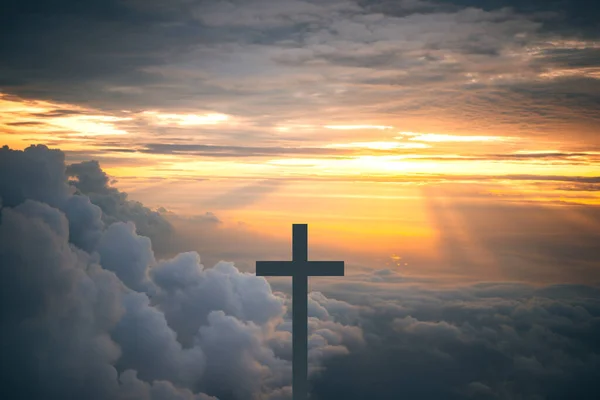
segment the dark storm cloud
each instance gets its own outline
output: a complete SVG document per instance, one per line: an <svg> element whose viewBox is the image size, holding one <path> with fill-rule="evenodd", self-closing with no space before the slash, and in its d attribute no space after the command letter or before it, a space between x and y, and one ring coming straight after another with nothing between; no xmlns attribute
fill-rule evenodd
<svg viewBox="0 0 600 400"><path fill-rule="evenodd" d="M405 16L414 13L451 12L469 7L492 11L507 8L511 8L543 23L544 29L551 32L561 31L597 37L600 17L600 7L597 3L584 0L530 0L526 1L510 0L438 0L434 1L422 0L359 0L358 3L369 10L395 16Z"/></svg>
<svg viewBox="0 0 600 400"><path fill-rule="evenodd" d="M272 43L279 40L278 35L293 35L293 8L286 11L286 4L279 12L284 23L292 22L292 28L269 27L262 24L255 29L217 24L219 7L211 7L212 2L179 0L172 2L159 1L113 0L84 2L55 0L46 2L38 1L9 1L0 21L0 33L5 39L0 46L1 61L0 66L0 89L26 97L49 99L78 103L91 103L106 109L118 109L124 105L132 107L169 107L170 103L182 105L180 97L183 93L193 97L242 95L250 92L212 83L200 74L187 79L177 76L179 71L186 73L185 64L190 61L189 53L199 49L202 57L223 57L223 53L213 52L211 46L226 43ZM167 67L181 63L185 66L171 74L153 70L158 67ZM211 10L217 12L206 20L202 17ZM152 100L143 94L148 90L153 93ZM81 96L85 90L89 95ZM269 34L273 29L275 36Z"/></svg>
<svg viewBox="0 0 600 400"><path fill-rule="evenodd" d="M543 52L543 60L556 66L563 67L577 68L586 67L597 67L600 63L600 48L566 49L562 48L555 49L549 48Z"/></svg>
<svg viewBox="0 0 600 400"><path fill-rule="evenodd" d="M322 98L290 95L294 92L323 91L325 82L345 86L346 96L328 95L329 100L346 107L367 102L389 111L394 107L384 94L356 86L362 83L393 85L416 89L428 86L460 85L448 91L458 106L456 94L477 87L465 85L465 74L479 73L482 78L524 75L526 81L550 66L597 66L597 53L589 49L548 49L548 44L573 34L561 28L565 25L590 27L598 7L562 1L537 2L487 1L482 2L380 1L304 1L200 2L190 1L162 2L118 1L78 3L74 1L22 2L11 1L0 25L5 39L0 48L0 87L6 92L26 96L90 104L107 109L190 108L203 103L233 114L264 118L276 105L282 114L294 115L299 106L307 113L322 109ZM523 53L541 43L545 46L534 61L515 60L510 54ZM540 97L536 101L557 108L561 100ZM304 81L304 74L316 70L324 77ZM439 90L438 96L448 109L448 98ZM485 102L485 94L474 92L479 101ZM544 91L549 94L555 89L550 82ZM417 92L406 99L414 105ZM545 27L547 32L539 34L540 27ZM508 79L508 85L521 86ZM586 101L597 102L597 96Z"/></svg>
<svg viewBox="0 0 600 400"><path fill-rule="evenodd" d="M31 97L81 102L81 91L86 89L98 91L107 83L132 87L148 84L158 84L166 81L160 75L142 71L148 67L162 65L189 46L191 36L203 37L201 27L185 23L185 11L177 7L185 1L174 6L162 5L158 2L147 3L119 0L80 2L68 1L11 1L3 6L0 33L4 39L0 47L2 79L0 85L4 90ZM183 18L183 24L169 25Z"/></svg>
<svg viewBox="0 0 600 400"><path fill-rule="evenodd" d="M479 7L488 10L501 9L499 8L510 7L519 12L529 14L543 22L544 29L553 32L562 31L572 34L574 33L593 38L597 38L600 18L600 5L596 2L584 0L530 0L526 1L510 0L485 0L481 1L473 0L443 0L438 3L445 4L454 5L458 7ZM558 18L548 18L550 15Z"/></svg>

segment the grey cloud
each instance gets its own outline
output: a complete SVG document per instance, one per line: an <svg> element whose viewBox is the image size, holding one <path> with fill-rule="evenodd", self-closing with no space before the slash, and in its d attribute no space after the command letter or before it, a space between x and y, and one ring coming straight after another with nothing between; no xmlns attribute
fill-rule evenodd
<svg viewBox="0 0 600 400"><path fill-rule="evenodd" d="M132 289L139 291L143 291L148 290L149 281L147 275L147 270L156 263L152 249L152 245L150 239L144 236L140 236L136 234L136 228L134 224L120 222L111 224L104 232L97 248L101 263L104 268L115 273L123 283Z"/></svg>
<svg viewBox="0 0 600 400"><path fill-rule="evenodd" d="M591 47L593 48L584 48L580 49L576 48L549 48L543 51L541 57L540 61L547 63L551 63L555 66L560 67L576 68L589 67L597 67L600 63L600 48Z"/></svg>
<svg viewBox="0 0 600 400"><path fill-rule="evenodd" d="M369 280L373 282L395 282L402 279L402 277L397 276L397 272L390 269L382 269L380 270L376 270L372 272L372 276L369 277Z"/></svg>
<svg viewBox="0 0 600 400"><path fill-rule="evenodd" d="M598 16L600 15L600 9L596 4L583 0L564 1L560 0L531 0L526 2L513 0L439 0L435 1L415 0L392 1L386 0L363 0L358 2L369 10L395 16L403 16L415 12L425 13L430 12L451 12L470 7L491 11L510 8L542 23L545 31L554 33L558 32L586 37L597 37Z"/></svg>
<svg viewBox="0 0 600 400"><path fill-rule="evenodd" d="M119 305L119 283L111 273L93 265L88 266L86 259L68 247L68 237L51 229L39 216L39 212L29 216L18 211L4 208L2 212L0 261L3 276L2 349L4 361L11 365L2 376L2 387L3 397L36 397L60 398L71 396L99 399L111 398L117 388L116 381L117 371L110 365L120 356L120 349L110 339L108 331L118 320L123 312ZM68 374L62 372L66 366L70 366ZM46 361L38 362L41 355Z"/></svg>
<svg viewBox="0 0 600 400"><path fill-rule="evenodd" d="M169 323L178 334L178 339L187 345L193 342L194 336L200 327L205 324L211 311L220 310L241 320L263 325L275 318L282 317L283 307L279 299L272 294L269 285L265 280L249 274L242 274L230 263L221 262L212 268L205 270L196 253L182 253L173 259L161 263L150 271L153 280L160 290L153 298L164 313Z"/></svg>
<svg viewBox="0 0 600 400"><path fill-rule="evenodd" d="M212 212L205 212L207 213L197 216L193 217L192 220L203 223L219 224L223 222Z"/></svg>
<svg viewBox="0 0 600 400"><path fill-rule="evenodd" d="M200 328L200 340L206 350L210 365L207 371L208 385L212 392L218 393L220 397L242 399L259 399L258 394L262 391L261 386L270 373L265 367L269 365L274 368L285 366L285 362L277 360L271 350L262 346L260 340L260 328L252 323L245 323L220 311L215 311L208 314L209 326ZM225 353L221 349L229 349Z"/></svg>
<svg viewBox="0 0 600 400"><path fill-rule="evenodd" d="M119 399L128 400L146 399L157 400L216 400L218 398L201 393L195 394L189 390L176 388L170 381L156 381L149 385L137 377L137 372L133 370L127 370L122 373L119 378L121 385L121 394Z"/></svg>
<svg viewBox="0 0 600 400"><path fill-rule="evenodd" d="M56 109L51 109L46 112L33 113L25 114L29 117L48 118L64 117L69 116L87 114L83 111L74 109L66 109L54 108Z"/></svg>
<svg viewBox="0 0 600 400"><path fill-rule="evenodd" d="M600 16L600 8L597 4L582 0L565 1L561 0L532 0L525 2L513 0L487 0L483 1L471 0L444 0L439 3L459 7L463 7L467 6L478 7L488 10L510 7L519 12L527 14L543 23L544 30L551 32L558 32L590 38L597 38L598 16ZM561 18L552 18L550 17L561 16Z"/></svg>
<svg viewBox="0 0 600 400"><path fill-rule="evenodd" d="M99 91L107 86L134 86L165 83L164 79L158 74L146 72L145 68L164 64L166 56L174 58L191 44L191 37L202 31L201 27L190 24L171 24L182 19L186 12L186 2L180 2L174 6L164 4L158 9L154 7L158 2L147 3L113 0L88 2L84 5L71 1L49 2L13 2L5 7L10 11L3 14L2 35L11 40L4 41L0 51L3 55L0 67L2 74L2 86L6 90L28 96L57 99L75 102L83 100L80 96L82 90ZM62 85L64 89L58 97L56 89Z"/></svg>
<svg viewBox="0 0 600 400"><path fill-rule="evenodd" d="M326 0L320 4L316 2L297 0L274 2L266 0L261 0L250 2L236 0L232 1L214 1L197 10L196 16L204 23L210 26L243 27L265 30L293 25L308 24L320 21L322 12L332 3L349 8L351 3L347 2Z"/></svg>
<svg viewBox="0 0 600 400"><path fill-rule="evenodd" d="M12 126L34 126L41 125L45 124L43 122L29 121L24 121L20 122L11 122L7 123L7 125Z"/></svg>
<svg viewBox="0 0 600 400"><path fill-rule="evenodd" d="M374 120L393 114L419 119L426 115L437 115L429 123L444 127L447 121L466 131L497 129L544 132L552 136L571 128L580 140L597 146L598 80L573 70L577 66L597 66L597 54L593 49L558 48L550 43L580 39L597 39L592 29L596 8L570 5L560 1L526 3L508 1L401 1L290 1L194 2L181 0L174 2L108 1L77 5L69 1L53 6L39 3L15 4L2 26L4 37L11 38L1 48L0 74L3 92L86 105L116 113L122 110L194 110L197 106L253 120L253 128L240 132L205 133L214 144L229 143L233 136L254 146L184 147L170 146L189 138L191 130L131 124L128 128L134 134L155 135L151 147L139 146L139 151L152 153L189 154L216 157L266 157L277 154L346 155L356 153L339 150L272 150L255 144L272 140L266 132L282 121L301 121L317 114L322 121L346 119L355 113ZM577 75L540 79L540 74L566 68ZM126 142L113 146L130 152L138 143ZM58 116L73 112L65 105L48 114ZM574 21L585 22L581 27L587 34L577 33ZM531 56L532 49L541 49L535 56Z"/></svg>
<svg viewBox="0 0 600 400"><path fill-rule="evenodd" d="M318 148L284 147L264 147L242 146L223 146L195 144L170 144L152 143L147 145L138 151L159 154L174 154L203 155L217 157L259 157L285 155L312 154L317 155L329 155L339 153L341 154L348 153L334 149Z"/></svg>
<svg viewBox="0 0 600 400"><path fill-rule="evenodd" d="M194 155L210 157L246 157L250 158L285 157L299 155L318 157L348 158L359 155L405 155L409 156L414 155L414 149L347 149L316 147L286 147L276 146L264 147L242 146L224 146L197 144L170 144L152 143L136 150L128 149L124 151L136 151L155 154L171 154ZM472 155L468 153L455 156L419 155L418 160L454 161L459 160L468 160L472 161L487 160L538 159L543 158L551 160L578 162L584 163L597 161L600 157L598 153L582 151L576 152L566 152L549 151L547 152L484 154Z"/></svg>
<svg viewBox="0 0 600 400"><path fill-rule="evenodd" d="M323 90L323 80L313 78L310 87L296 76L303 72L293 64L307 64L310 69L323 60L336 68L321 69L327 80L352 87L358 82L390 81L381 75L381 70L410 71L413 81L398 74L396 84L418 87L432 83L465 83L464 72L476 72L484 76L536 72L534 68L502 53L504 49L523 50L529 44L537 44L540 24L529 11L512 2L446 3L420 1L382 2L327 1L323 2L289 0L274 2L131 2L93 2L85 6L62 2L60 7L50 7L40 3L16 4L4 29L15 41L0 50L6 55L0 68L5 80L4 90L13 93L94 104L107 109L190 107L191 103L213 104L223 109L258 118L275 104L289 115L299 106L323 109L318 99L289 96L290 91ZM533 9L559 9L566 4L536 2ZM526 40L514 36L524 32L531 35ZM345 67L361 68L358 75ZM517 11L512 11L503 5L514 5ZM449 54L456 60L446 63ZM45 51L53 43L53 52ZM33 57L44 62L31 62ZM367 97L359 96L364 104Z"/></svg>
<svg viewBox="0 0 600 400"><path fill-rule="evenodd" d="M99 207L93 204L89 198L81 196L69 196L64 203L63 209L70 223L70 230L71 242L82 249L90 251L92 249L94 249L101 237L104 226L102 219L102 213Z"/></svg>
<svg viewBox="0 0 600 400"><path fill-rule="evenodd" d="M126 222L130 221L134 223L138 232L142 235L150 238L156 248L163 249L168 246L172 232L172 228L168 221L158 212L152 210L135 201L128 200L126 194L109 185L109 177L100 167L98 161L86 161L71 164L66 167L66 175L74 178L70 182L83 196L74 196L74 198L89 199L92 203L100 208L102 220L107 224L119 221Z"/></svg>
<svg viewBox="0 0 600 400"><path fill-rule="evenodd" d="M15 151L4 145L0 150L0 171L4 172L0 176L0 194L3 199L3 206L13 207L29 199L43 202L56 207L69 195L69 189L64 174L64 154L58 150L51 150L42 145L29 147L23 151ZM47 171L45 177L39 171Z"/></svg>
<svg viewBox="0 0 600 400"><path fill-rule="evenodd" d="M72 242L76 244L86 251L93 249L100 237L103 226L100 209L91 203L88 198L71 195L72 190L67 183L65 172L65 161L64 154L58 150L50 150L43 145L29 147L23 151L14 151L5 146L0 151L0 196L3 200L2 207L13 207L22 203L27 199L43 202L53 207L61 209L68 217Z"/></svg>
<svg viewBox="0 0 600 400"><path fill-rule="evenodd" d="M184 253L168 260L154 260L149 240L141 238L130 224L115 222L101 229L99 246L87 252L74 246L69 215L47 202L85 195L69 193L66 174L47 160L61 153L37 148L37 167L33 167L27 152L4 152L0 171L2 198L7 196L12 205L3 205L0 223L1 348L6 368L0 379L0 396L8 398L72 398L146 400L208 400L216 394L221 400L290 399L290 341L289 296L274 291L265 279L241 272L232 263L222 262L204 269L196 252ZM310 367L314 398L334 397L395 399L400 395L422 399L509 398L594 398L600 363L599 330L600 288L591 284L537 287L507 282L492 282L469 286L441 287L384 269L369 275L395 280L395 285L349 279L347 284L333 285L309 295ZM520 219L518 240L538 248L550 244L558 254L565 250L559 240L574 233L572 225L556 215L527 207L508 206L503 210ZM495 234L511 228L490 210L459 202L449 209L459 217L466 207L487 215L465 225L486 243L510 249L518 245ZM556 234L557 241L535 237L532 221L549 221L547 231ZM587 225L576 225L582 235L575 235L585 250L596 233ZM596 208L576 210L594 222L598 217ZM14 179L23 175L43 184L36 188ZM86 181L90 191L104 188L103 179ZM47 181L36 179L47 172ZM450 229L438 218L445 231ZM60 178L53 180L52 171Z"/></svg>
<svg viewBox="0 0 600 400"><path fill-rule="evenodd" d="M417 12L422 13L438 11L442 11L444 8L441 3L424 0L400 0L396 1L384 0L359 0L358 3L367 10L373 13L379 13L399 17L409 15Z"/></svg>
<svg viewBox="0 0 600 400"><path fill-rule="evenodd" d="M121 370L135 370L140 378L148 382L159 380L164 380L181 387L194 388L203 375L206 365L206 357L202 348L198 346L183 348L182 344L177 340L177 335L168 324L164 314L156 308L150 306L150 299L143 293L127 293L123 299L123 305L126 311L125 315L118 323L112 335L114 339L122 348L122 354L115 366Z"/></svg>
<svg viewBox="0 0 600 400"><path fill-rule="evenodd" d="M71 241L79 247L87 251L93 250L102 236L102 231L106 225L117 221L134 222L140 233L149 236L157 246L167 246L171 233L171 226L159 213L152 211L137 202L127 200L127 195L109 186L109 178L100 168L97 162L92 161L73 164L66 166L64 153L58 150L51 150L42 145L28 147L22 151L11 150L6 145L0 151L0 195L3 207L14 207L29 199L39 201L61 210L66 214L70 225ZM73 181L68 181L67 176L75 177Z"/></svg>
<svg viewBox="0 0 600 400"><path fill-rule="evenodd" d="M3 205L0 221L0 270L2 281L2 351L5 364L10 366L0 378L0 396L10 398L71 398L146 400L215 400L214 394L221 400L284 398L290 394L291 364L289 358L276 356L276 350L290 348L291 338L286 332L290 320L281 294L274 294L265 278L242 272L231 263L221 262L211 268L203 268L196 253L184 253L167 260L155 260L150 239L137 234L134 224L119 222L98 226L101 236L85 251L75 245L80 241L70 219L81 220L81 213L63 211L39 200L55 201L59 205L70 199L80 199L92 209L101 212L84 194L70 194L61 152L35 146L24 152L2 149L7 156L0 172L2 195L8 194L10 206ZM334 309L343 310L351 307L319 295L320 303L332 310L325 321L313 319L310 324L316 335L312 346L311 367L315 371L324 359L344 352L360 338L361 329L340 323L332 316ZM80 190L95 193L107 191L105 176L90 163L73 170L81 177ZM33 183L46 173L46 185L35 188L14 179L28 173ZM37 165L27 158L37 150ZM16 170L11 167L19 162L23 170ZM91 171L81 171L91 165Z"/></svg>
<svg viewBox="0 0 600 400"><path fill-rule="evenodd" d="M537 289L530 286L508 284L487 285L434 290L401 285L396 297L383 303L376 290L372 290L361 315L367 346L348 355L337 357L325 362L326 369L313 382L315 399L324 399L334 395L349 399L360 399L366 396L381 399L396 399L398 394L423 399L446 398L450 399L485 398L559 399L570 396L591 400L595 395L594 383L598 376L600 349L593 338L598 332L600 291L598 287L567 285ZM355 297L351 292L337 292L335 296L350 300ZM395 304L397 308L383 307L386 303Z"/></svg>
<svg viewBox="0 0 600 400"><path fill-rule="evenodd" d="M591 164L597 162L600 158L599 153L585 152L539 152L535 153L515 153L493 154L446 156L438 156L434 155L421 157L417 158L420 160L451 161L475 161L496 160L500 161L513 160L529 160L544 159L550 162L554 161L561 162L567 161L573 164L581 163L582 164ZM509 177L517 177L520 175L506 175ZM576 179L578 178L565 177L563 179ZM545 180L543 176L540 176L540 180Z"/></svg>

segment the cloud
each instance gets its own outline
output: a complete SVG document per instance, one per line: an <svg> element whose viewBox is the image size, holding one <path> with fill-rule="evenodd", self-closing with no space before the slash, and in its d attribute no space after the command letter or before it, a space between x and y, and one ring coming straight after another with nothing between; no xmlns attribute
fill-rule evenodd
<svg viewBox="0 0 600 400"><path fill-rule="evenodd" d="M200 155L216 157L254 157L277 156L295 154L307 154L328 155L337 151L323 148L301 148L291 147L287 148L279 147L223 146L196 144L171 144L149 143L138 151L154 154L177 154Z"/></svg>
<svg viewBox="0 0 600 400"><path fill-rule="evenodd" d="M126 223L119 222L111 224L104 232L97 248L101 263L104 268L115 273L121 281L131 288L138 291L146 291L149 283L147 275L147 270L156 264L151 242L148 237L138 235L134 224L130 222Z"/></svg>
<svg viewBox="0 0 600 400"><path fill-rule="evenodd" d="M100 200L125 198L125 194L108 187L106 176L97 163L83 163L66 168L62 152L35 145L21 152L3 148L0 169L1 195L9 201L2 204L0 223L0 270L2 301L1 321L3 328L0 344L7 369L0 378L0 396L10 398L70 398L149 400L163 399L220 400L289 398L291 378L290 356L280 357L291 345L290 322L285 295L273 292L264 278L238 270L232 263L220 262L212 268L204 268L196 252L181 253L170 259L155 259L150 238L137 234L135 223L116 220L131 211L125 201L115 208L106 207L107 216L82 193L101 196ZM352 307L319 294L318 298L324 319L311 319L310 326L314 330L310 366L316 372L324 359L344 353L362 339L360 328L339 323L332 315ZM156 218L141 204L135 217ZM77 176L78 181L68 182L67 173ZM96 232L100 235L89 241L88 232ZM99 222L91 231L90 222ZM94 220L88 219L90 209Z"/></svg>
<svg viewBox="0 0 600 400"><path fill-rule="evenodd" d="M2 397L28 397L151 400L158 399L221 400L289 400L291 379L291 311L289 294L273 290L265 278L242 272L230 262L219 262L212 268L203 267L197 252L186 252L167 259L155 258L150 239L137 233L133 222L105 222L101 214L100 237L87 252L78 247L71 226L82 217L80 212L63 212L65 199L86 198L81 192L100 193L110 188L98 164L81 164L78 188L69 185L61 153L40 146L23 151L3 150L0 187L11 206L3 205L0 223L0 268L2 287L2 352L9 367L0 379ZM338 396L349 399L370 397L384 399L397 397L465 399L472 398L563 398L569 394L581 399L592 398L600 364L600 349L595 340L600 332L600 288L593 285L532 286L507 282L492 282L460 286L402 275L401 271L382 268L365 275L349 275L343 284L328 285L308 295L310 376L315 400ZM473 227L482 241L493 243L502 237L489 232L483 235L480 227ZM36 188L14 179L16 175L38 183L37 175L47 175ZM520 235L518 241L546 245L548 241ZM550 244L559 253L564 250L557 241ZM83 203L102 214L102 210L88 201ZM499 241L506 250L518 245ZM452 210L459 214L463 204L458 202Z"/></svg>
<svg viewBox="0 0 600 400"><path fill-rule="evenodd" d="M347 399L373 398L392 399L401 394L407 397L424 399L445 398L449 399L536 398L558 399L570 396L590 400L595 397L594 381L599 378L600 349L593 338L600 332L598 326L600 290L597 286L585 288L573 285L553 286L541 289L508 283L467 286L450 289L429 289L407 285L397 286L395 296L385 298L372 289L363 301L361 319L367 343L364 349L325 361L325 368L314 383L314 398L325 399L335 395ZM339 291L334 295L352 302L357 300L355 293Z"/></svg>
<svg viewBox="0 0 600 400"><path fill-rule="evenodd" d="M0 196L5 207L13 207L29 199L39 201L61 210L66 214L69 222L72 243L85 250L94 249L101 237L104 226L117 221L133 221L140 233L149 237L158 244L168 242L171 232L171 226L158 212L154 212L137 202L127 200L127 195L109 186L109 178L100 168L97 161L89 161L66 166L64 153L58 150L49 150L45 145L29 146L25 151L15 151L5 146L0 149L0 171ZM71 182L66 179L70 176L75 177ZM85 196L73 195L74 191ZM39 171L46 171L45 175Z"/></svg>
<svg viewBox="0 0 600 400"><path fill-rule="evenodd" d="M566 124L580 135L594 138L587 134L597 122L593 111L597 103L597 53L594 47L597 36L593 29L597 8L576 2L452 1L273 1L194 2L179 0L171 3L128 1L92 1L81 7L65 2L53 8L38 2L11 6L10 18L2 27L4 36L15 38L0 48L3 62L0 66L3 91L27 98L48 99L82 105L117 114L126 109L138 114L152 109L172 122L202 121L197 105L209 114L239 117L250 123L234 135L253 144L256 139L271 141L264 128L312 124L337 126L360 125L387 126L402 122L408 125L449 126L467 132L509 128L523 132L564 132ZM124 121L110 122L112 132L127 132L142 136L152 132L169 133L170 138L187 139L192 134L181 126L152 126ZM127 148L136 142L125 140L119 147ZM80 119L90 115L69 115ZM393 118L401 113L402 121Z"/></svg>
<svg viewBox="0 0 600 400"><path fill-rule="evenodd" d="M72 190L67 183L65 173L64 154L58 150L49 150L46 146L32 146L23 151L14 151L5 146L0 151L0 172L0 196L3 200L2 205L6 207L14 207L29 199L45 203L63 211L68 217L71 241L83 249L88 250L94 248L101 235L101 231L104 225L101 219L101 210L90 202L89 198L71 195ZM39 171L45 171L44 175Z"/></svg>
<svg viewBox="0 0 600 400"><path fill-rule="evenodd" d="M76 188L79 193L84 195L80 198L89 198L92 203L100 208L102 212L102 219L106 225L119 221L134 223L137 230L141 235L149 237L156 247L163 248L167 246L172 233L172 228L170 224L159 212L150 210L139 202L128 200L126 194L109 185L109 177L100 167L98 161L86 161L78 163L74 163L67 166L65 172L68 177L74 177L69 183Z"/></svg>
<svg viewBox="0 0 600 400"><path fill-rule="evenodd" d="M5 362L11 365L4 373L2 379L3 397L39 397L60 398L71 396L96 399L111 398L117 390L117 372L112 365L120 357L120 348L110 338L108 332L123 314L119 301L121 290L120 283L113 274L90 262L85 255L68 245L67 219L59 211L39 203L30 203L25 210L3 208L0 229L0 260L3 282L2 343ZM62 228L57 230L55 223L47 224L46 220L59 221ZM27 212L32 210L37 209L30 217Z"/></svg>
<svg viewBox="0 0 600 400"><path fill-rule="evenodd" d="M164 314L156 308L150 306L150 300L146 294L130 292L125 295L122 302L126 314L119 321L112 333L113 340L120 345L122 352L116 363L116 367L121 370L135 370L140 378L148 382L159 380L165 380L180 387L189 388L194 388L203 375L207 364L204 349L197 345L184 348L177 338L177 334L168 324Z"/></svg>
<svg viewBox="0 0 600 400"><path fill-rule="evenodd" d="M203 214L198 216L192 217L192 220L203 223L218 224L222 223L222 221L212 212L208 211Z"/></svg>

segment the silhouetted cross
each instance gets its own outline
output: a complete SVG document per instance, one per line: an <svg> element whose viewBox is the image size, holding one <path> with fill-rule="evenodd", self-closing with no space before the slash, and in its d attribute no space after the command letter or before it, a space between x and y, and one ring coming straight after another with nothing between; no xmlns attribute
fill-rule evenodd
<svg viewBox="0 0 600 400"><path fill-rule="evenodd" d="M293 378L292 382L293 400L308 400L308 335L307 314L308 276L344 276L344 261L308 261L308 249L307 224L293 224L292 261L256 261L256 276L292 276L292 350L293 358L292 370Z"/></svg>

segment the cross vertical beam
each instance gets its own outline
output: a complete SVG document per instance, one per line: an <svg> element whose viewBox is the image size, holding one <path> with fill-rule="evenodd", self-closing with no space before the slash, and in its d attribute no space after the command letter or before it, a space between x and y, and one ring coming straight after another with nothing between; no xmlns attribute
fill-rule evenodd
<svg viewBox="0 0 600 400"><path fill-rule="evenodd" d="M308 261L308 247L307 224L293 224L292 261L256 261L256 276L292 276L292 350L293 354L292 369L292 382L293 400L308 400L308 298L308 276L344 276L344 261Z"/></svg>
<svg viewBox="0 0 600 400"><path fill-rule="evenodd" d="M308 276L305 274L298 274L293 277L292 284L292 346L294 351L293 356L293 377L292 382L293 400L307 400L308 390L308 326L307 322L308 318L308 301L307 297L308 291ZM292 253L292 262L306 262L308 259L308 247L307 224L293 224Z"/></svg>

